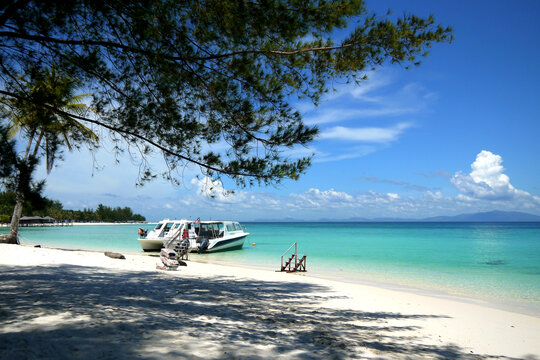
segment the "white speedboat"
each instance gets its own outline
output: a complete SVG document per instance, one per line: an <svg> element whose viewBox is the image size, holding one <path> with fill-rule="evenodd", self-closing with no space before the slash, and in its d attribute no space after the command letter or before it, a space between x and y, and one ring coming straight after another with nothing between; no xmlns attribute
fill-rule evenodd
<svg viewBox="0 0 540 360"><path fill-rule="evenodd" d="M185 219L177 220L164 219L158 223L154 229L148 232L139 228L139 243L144 251L158 251L164 247L172 247L173 243L184 239L188 239L190 243L190 251L205 252L213 252L239 249L243 246L245 237L249 235L239 223L234 221L210 221L188 220Z"/></svg>

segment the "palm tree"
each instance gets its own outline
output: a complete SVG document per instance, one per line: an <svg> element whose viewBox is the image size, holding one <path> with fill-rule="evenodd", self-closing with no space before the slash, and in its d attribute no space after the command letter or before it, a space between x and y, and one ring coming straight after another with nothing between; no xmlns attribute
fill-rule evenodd
<svg viewBox="0 0 540 360"><path fill-rule="evenodd" d="M39 158L45 157L47 173L52 170L54 162L65 146L70 151L81 144L97 144L98 138L94 132L76 119L71 115L81 115L91 110L83 101L88 94L74 95L79 84L71 78L56 72L54 68L47 69L34 69L30 75L30 79L18 79L14 83L16 97L8 97L0 98L2 117L8 120L10 124L9 134L12 138L18 134L27 141L24 153L18 162L18 173L15 183L16 201L11 222L10 234L4 237L4 242L17 243L18 226L22 211L25 196L30 188L32 173ZM51 109L61 109L61 113Z"/></svg>

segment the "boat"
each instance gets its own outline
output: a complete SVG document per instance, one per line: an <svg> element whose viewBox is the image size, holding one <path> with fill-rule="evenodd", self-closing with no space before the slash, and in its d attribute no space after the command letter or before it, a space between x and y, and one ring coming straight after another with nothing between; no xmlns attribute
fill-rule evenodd
<svg viewBox="0 0 540 360"><path fill-rule="evenodd" d="M249 235L239 223L235 221L206 221L181 219L177 220L164 219L157 224L153 230L149 231L140 228L138 241L144 251L160 251L161 248L173 248L174 244L186 239L189 240L189 251L203 253L208 253L229 250L242 249L245 238Z"/></svg>

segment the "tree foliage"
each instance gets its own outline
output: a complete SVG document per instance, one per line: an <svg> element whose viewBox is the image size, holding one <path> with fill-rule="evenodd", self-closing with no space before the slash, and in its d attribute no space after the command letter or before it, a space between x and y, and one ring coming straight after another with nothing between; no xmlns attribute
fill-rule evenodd
<svg viewBox="0 0 540 360"><path fill-rule="evenodd" d="M11 219L10 235L1 237L1 241L16 243L19 220L22 215L24 203L30 196L41 193L45 180L36 183L32 180L34 170L40 159L45 157L47 173L51 171L56 158L61 157L64 146L70 150L82 144L94 145L97 141L97 135L72 116L85 114L88 108L82 101L85 95L73 95L78 85L76 81L66 75L56 72L54 67L44 68L30 67L28 73L28 78L21 76L5 82L6 89L12 92L10 96L0 97L0 119L7 120L9 125L8 136L12 138L17 135L26 141L24 155L15 154L14 165L11 169L8 180L4 182L7 186L15 191L16 200Z"/></svg>
<svg viewBox="0 0 540 360"><path fill-rule="evenodd" d="M39 207L41 203L41 193L44 183L43 181L37 182L32 181L32 173L36 165L35 158L30 158L25 160L18 155L15 148L15 142L10 136L10 128L0 124L0 189L4 189L8 191L0 193L0 223L8 222L13 213L16 202L16 192L20 193L21 202L25 199L28 204L34 202L36 207Z"/></svg>
<svg viewBox="0 0 540 360"><path fill-rule="evenodd" d="M0 5L0 93L63 114L65 110L27 97L5 85L15 83L16 75L34 68L53 67L82 82L93 96L91 107L97 112L93 117L73 116L88 125L94 124L110 131L119 150L138 151L142 157L142 182L156 176L145 157L152 151L161 152L171 172L189 164L200 166L202 172L215 178L225 175L235 180L240 186L257 182L272 184L286 178L296 179L310 164L310 158L289 159L282 153L286 148L308 144L317 135L317 128L304 125L300 115L291 104L298 98L306 98L316 103L330 87L332 80L362 81L365 70L389 63L399 63L406 67L417 63L433 43L451 41L451 30L437 25L433 17L423 18L408 14L394 21L368 12L363 1L292 0L288 1L190 0L47 1L9 0Z"/></svg>
<svg viewBox="0 0 540 360"><path fill-rule="evenodd" d="M26 216L39 216L43 217L48 216L52 217L57 220L70 220L84 222L92 222L96 221L111 222L138 221L145 221L145 217L139 214L133 213L132 209L128 207L111 207L101 204L95 209L72 210L68 209L64 209L62 204L58 201L49 199L38 193L34 193L31 197L27 198L24 204L23 213ZM14 205L16 201L16 194L12 191L0 192L0 223L5 223L9 222Z"/></svg>
<svg viewBox="0 0 540 360"><path fill-rule="evenodd" d="M27 141L25 154L23 160L38 159L43 154L46 159L46 168L49 173L54 165L55 159L62 156L62 152L64 147L70 150L83 144L96 145L98 140L97 135L90 129L72 116L75 115L85 115L88 111L88 106L83 103L86 94L74 95L79 85L76 80L57 72L53 67L44 69L31 67L26 77L21 76L5 82L6 89L12 92L12 96L0 97L0 118L7 120L10 126L8 136L12 138L18 135ZM57 108L60 112L52 110Z"/></svg>
<svg viewBox="0 0 540 360"><path fill-rule="evenodd" d="M5 187L8 183L14 177L17 159L15 148L15 141L9 137L9 129L7 126L0 124L0 187Z"/></svg>

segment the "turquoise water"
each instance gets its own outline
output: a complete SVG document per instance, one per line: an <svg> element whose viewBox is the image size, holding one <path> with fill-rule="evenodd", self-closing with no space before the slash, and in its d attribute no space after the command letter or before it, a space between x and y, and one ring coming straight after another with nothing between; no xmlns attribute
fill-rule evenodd
<svg viewBox="0 0 540 360"><path fill-rule="evenodd" d="M390 286L433 291L448 294L535 306L540 314L540 223L246 223L247 231L251 233L242 250L200 255L193 254L191 258L203 261L231 263L251 267L279 268L282 253L296 240L299 254L308 254L307 267L309 273L353 282L382 283ZM130 252L141 252L137 239L137 229L141 225L87 225L83 226L34 228L20 228L22 242L57 247L97 250L112 250ZM142 227L152 228L150 224Z"/></svg>

